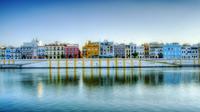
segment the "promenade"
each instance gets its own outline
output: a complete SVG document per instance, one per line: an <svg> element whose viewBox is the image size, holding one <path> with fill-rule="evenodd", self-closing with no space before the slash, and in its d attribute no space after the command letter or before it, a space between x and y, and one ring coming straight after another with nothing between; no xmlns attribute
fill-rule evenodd
<svg viewBox="0 0 200 112"><path fill-rule="evenodd" d="M73 59L52 59L54 60L46 59L35 59L15 60L0 60L0 67L1 69L8 68L133 68L152 67L177 67L196 66L200 66L200 59L186 60L185 58L184 60L180 59L169 59L171 60L163 59L144 59L124 58L75 58Z"/></svg>

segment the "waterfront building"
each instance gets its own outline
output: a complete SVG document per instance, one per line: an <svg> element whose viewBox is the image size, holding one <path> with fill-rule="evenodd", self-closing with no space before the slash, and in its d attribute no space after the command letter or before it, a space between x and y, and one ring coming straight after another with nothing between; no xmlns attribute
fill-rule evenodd
<svg viewBox="0 0 200 112"><path fill-rule="evenodd" d="M149 58L150 57L149 54L149 44L147 43L145 43L141 46L144 46L144 56L145 58Z"/></svg>
<svg viewBox="0 0 200 112"><path fill-rule="evenodd" d="M178 44L180 43L168 43L164 45L163 48L163 57L166 59L180 59L181 57L181 45Z"/></svg>
<svg viewBox="0 0 200 112"><path fill-rule="evenodd" d="M37 47L41 45L41 41L36 40L38 39L34 39L30 42L24 42L22 46L21 47L22 59L36 59L37 57Z"/></svg>
<svg viewBox="0 0 200 112"><path fill-rule="evenodd" d="M3 58L8 59L21 59L21 49L19 48L10 47L6 47L5 50L5 56L4 54L5 57Z"/></svg>
<svg viewBox="0 0 200 112"><path fill-rule="evenodd" d="M134 53L136 53L136 44L131 43L125 46L125 58L133 58L134 57Z"/></svg>
<svg viewBox="0 0 200 112"><path fill-rule="evenodd" d="M198 50L199 58L200 60L200 43L197 44Z"/></svg>
<svg viewBox="0 0 200 112"><path fill-rule="evenodd" d="M144 58L145 57L144 46L137 46L136 49L136 53L139 55L136 57L140 58Z"/></svg>
<svg viewBox="0 0 200 112"><path fill-rule="evenodd" d="M100 46L99 51L99 57L102 58L110 58L114 57L114 46L113 42L110 42L106 40L104 41L99 43L99 48Z"/></svg>
<svg viewBox="0 0 200 112"><path fill-rule="evenodd" d="M125 44L121 43L122 44L114 44L114 57L117 58L125 58Z"/></svg>
<svg viewBox="0 0 200 112"><path fill-rule="evenodd" d="M165 44L161 43L153 42L149 44L149 57L152 58L163 58L163 45Z"/></svg>
<svg viewBox="0 0 200 112"><path fill-rule="evenodd" d="M80 58L80 54L81 56L79 46L78 44L68 44L64 47L65 53L65 57L68 58Z"/></svg>
<svg viewBox="0 0 200 112"><path fill-rule="evenodd" d="M5 59L5 47L0 47L0 59Z"/></svg>
<svg viewBox="0 0 200 112"><path fill-rule="evenodd" d="M19 47L15 48L14 49L13 55L14 55L13 59L21 59L22 57L21 48L17 48Z"/></svg>
<svg viewBox="0 0 200 112"><path fill-rule="evenodd" d="M65 43L61 43L57 41L56 42L49 44L47 44L45 45L46 49L47 58L52 59L58 59L65 58L65 49L64 48L68 45Z"/></svg>
<svg viewBox="0 0 200 112"><path fill-rule="evenodd" d="M94 42L88 41L82 48L82 56L86 58L98 58L99 56L99 42Z"/></svg>
<svg viewBox="0 0 200 112"><path fill-rule="evenodd" d="M46 59L47 57L47 50L46 52L47 48L48 47L42 46L38 46L37 49L37 58L40 59Z"/></svg>
<svg viewBox="0 0 200 112"><path fill-rule="evenodd" d="M195 59L199 58L199 51L198 46L193 46L185 44L181 47L181 58L184 59Z"/></svg>

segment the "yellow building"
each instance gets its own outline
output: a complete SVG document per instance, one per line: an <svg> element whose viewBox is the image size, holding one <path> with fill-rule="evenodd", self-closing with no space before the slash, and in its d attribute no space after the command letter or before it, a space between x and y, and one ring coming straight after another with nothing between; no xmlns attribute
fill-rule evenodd
<svg viewBox="0 0 200 112"><path fill-rule="evenodd" d="M86 58L97 58L99 55L99 42L93 42L89 41L83 46L82 51L82 56Z"/></svg>

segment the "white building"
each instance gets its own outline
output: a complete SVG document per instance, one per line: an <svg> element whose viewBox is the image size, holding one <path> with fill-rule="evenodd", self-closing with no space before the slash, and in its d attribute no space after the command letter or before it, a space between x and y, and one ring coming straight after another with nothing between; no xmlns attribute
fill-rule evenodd
<svg viewBox="0 0 200 112"><path fill-rule="evenodd" d="M136 51L138 54L138 58L144 58L145 56L144 46L138 46L136 47Z"/></svg>
<svg viewBox="0 0 200 112"><path fill-rule="evenodd" d="M102 58L110 58L114 57L114 46L113 42L109 42L106 40L104 41L99 43L99 57Z"/></svg>
<svg viewBox="0 0 200 112"><path fill-rule="evenodd" d="M181 48L181 58L184 59L198 59L199 57L199 50L197 46L183 45Z"/></svg>
<svg viewBox="0 0 200 112"><path fill-rule="evenodd" d="M136 54L136 44L131 43L127 45L126 44L125 51L125 58L133 58L135 56L133 56L135 52Z"/></svg>
<svg viewBox="0 0 200 112"><path fill-rule="evenodd" d="M46 49L47 58L52 59L57 59L64 58L65 57L65 53L63 52L65 52L64 48L66 48L64 47L68 45L65 43L61 43L56 41L56 42L49 44L47 44L45 45Z"/></svg>
<svg viewBox="0 0 200 112"><path fill-rule="evenodd" d="M149 57L152 58L163 58L163 45L165 44L161 43L153 42L154 43L150 43L149 46Z"/></svg>
<svg viewBox="0 0 200 112"><path fill-rule="evenodd" d="M22 46L21 45L22 59L36 59L37 57L37 47L40 46L41 46L41 41L36 40L38 39L34 39L30 42L24 42Z"/></svg>

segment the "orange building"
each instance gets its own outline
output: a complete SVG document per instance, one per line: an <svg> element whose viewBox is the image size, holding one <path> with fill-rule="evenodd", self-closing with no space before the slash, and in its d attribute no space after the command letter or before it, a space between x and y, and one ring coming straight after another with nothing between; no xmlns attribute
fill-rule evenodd
<svg viewBox="0 0 200 112"><path fill-rule="evenodd" d="M99 42L93 42L89 41L83 46L82 51L82 56L86 58L98 58L99 56Z"/></svg>

